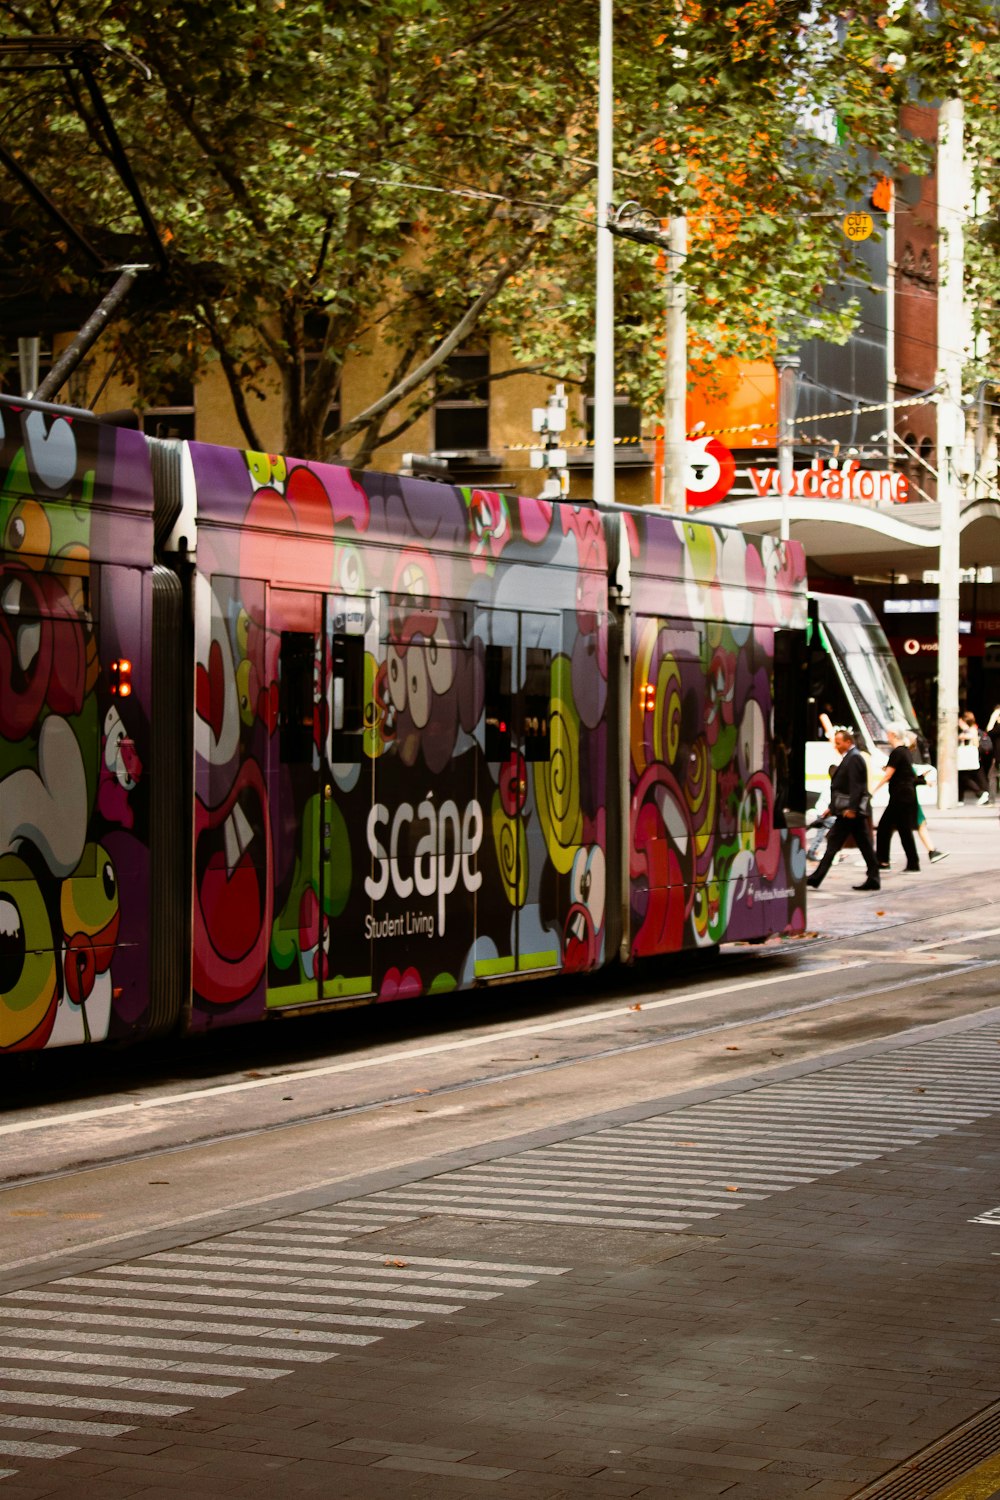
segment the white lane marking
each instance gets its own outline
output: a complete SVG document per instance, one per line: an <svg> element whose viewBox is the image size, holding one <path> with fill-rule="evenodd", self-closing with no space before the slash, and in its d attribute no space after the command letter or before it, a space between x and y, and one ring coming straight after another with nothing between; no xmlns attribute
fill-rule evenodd
<svg viewBox="0 0 1000 1500"><path fill-rule="evenodd" d="M61 1311L45 1308L13 1308L3 1305L0 1309L0 1327L6 1319L21 1319L39 1322L67 1322L73 1325L94 1324L167 1331L220 1333L234 1336L284 1338L328 1346L366 1346L379 1341L377 1336L272 1326L268 1324L213 1322L202 1319L197 1320L138 1318L119 1313L112 1314L96 1313L74 1308ZM105 1299L117 1307L130 1305L123 1299Z"/></svg>
<svg viewBox="0 0 1000 1500"><path fill-rule="evenodd" d="M120 1298L97 1296L74 1292L66 1293L59 1291L57 1295L59 1302L126 1309L134 1308L146 1311L192 1312L191 1302L149 1298ZM419 1326L419 1320L373 1317L365 1318L350 1314L322 1313L295 1309L295 1320L340 1325L405 1329ZM248 1310L238 1304L212 1303L204 1307L204 1313L221 1316L240 1317ZM9 1298L38 1301L50 1299L56 1283L49 1283L47 1287L28 1291L18 1291L7 1294ZM254 1309L256 1317L267 1317L266 1311ZM239 1324L225 1331L239 1332ZM175 1327L173 1320L165 1320Z"/></svg>
<svg viewBox="0 0 1000 1500"><path fill-rule="evenodd" d="M148 1278L134 1282L107 1275L64 1278L48 1284L54 1287L70 1286L84 1288L138 1290L155 1293L176 1293L181 1289L191 1298L220 1296L225 1292L231 1295L237 1291L248 1301L298 1304L305 1302L314 1307L370 1307L378 1310L438 1314L451 1314L462 1310L461 1305L428 1303L379 1298L321 1295L310 1286L291 1291L278 1291L272 1286L262 1289L242 1285L227 1276L225 1287L180 1288L168 1282L151 1279L153 1273L146 1272ZM376 1320L358 1320L365 1323Z"/></svg>
<svg viewBox="0 0 1000 1500"><path fill-rule="evenodd" d="M443 1042L423 1047L254 1079L97 1108L0 1124L0 1136L15 1135L46 1128L54 1128L197 1101L203 1103L222 1096L268 1087L275 1087L393 1064L418 1060L449 1053L596 1023L629 1017L633 1006L625 1005L611 1009ZM757 978L690 993L640 1002L643 1013L757 988L821 977L826 974L864 966L870 959L848 963L836 963L809 971Z"/></svg>
<svg viewBox="0 0 1000 1500"><path fill-rule="evenodd" d="M549 1181L568 1186L576 1182L582 1186L601 1182L601 1174L609 1174L624 1189L639 1186L647 1185L655 1174L651 1170L657 1163L634 1166L588 1164L574 1167L557 1161L527 1165L493 1166L461 1172L460 1181L489 1187L493 1183L525 1185L541 1181ZM720 1168L712 1173L682 1170L678 1171L671 1166L669 1170L670 1181L684 1188L703 1188L716 1191L727 1186L732 1177ZM802 1173L791 1176L769 1173L766 1179L757 1180L754 1186L776 1192L810 1181L810 1174Z"/></svg>
<svg viewBox="0 0 1000 1500"><path fill-rule="evenodd" d="M252 1378L269 1380L292 1374L291 1370L274 1367L264 1368L248 1366L159 1359L139 1354L130 1355L90 1354L77 1350L49 1350L19 1345L0 1345L0 1359L44 1361L77 1365L165 1371L183 1374Z"/></svg>
<svg viewBox="0 0 1000 1500"><path fill-rule="evenodd" d="M256 1358L280 1359L284 1361L318 1363L327 1361L336 1356L317 1350L255 1344L233 1344L229 1342L190 1339L146 1338L126 1333L122 1328L113 1333L103 1334L89 1328L85 1331L62 1327L43 1328L17 1326L16 1331L19 1338L64 1343L73 1342L91 1345L186 1353L226 1354L231 1356L250 1355ZM0 1309L0 1327L4 1315ZM104 1322L117 1322L105 1317ZM43 1347L38 1353L48 1352Z"/></svg>
<svg viewBox="0 0 1000 1500"><path fill-rule="evenodd" d="M496 1263L479 1261L405 1255L401 1258L391 1249L372 1251L349 1250L337 1248L331 1252L330 1259L334 1261L351 1261L370 1262L374 1265L399 1258L405 1259L407 1266L439 1268L448 1276L454 1268L472 1271L511 1273L517 1277L528 1275L566 1275L569 1269L564 1267L528 1265L521 1266L505 1263ZM214 1241L200 1242L199 1248L212 1243L230 1244L233 1240L245 1240L249 1237L262 1240L266 1237L266 1227L235 1231ZM504 1282L498 1281L489 1284L526 1286L531 1283L521 1280ZM323 1243L322 1237L313 1237L316 1243ZM290 1247L286 1244L281 1247L286 1252Z"/></svg>
<svg viewBox="0 0 1000 1500"><path fill-rule="evenodd" d="M28 1441L10 1441L0 1438L0 1454L32 1459L55 1459L79 1451L77 1446L67 1446Z"/></svg>
<svg viewBox="0 0 1000 1500"><path fill-rule="evenodd" d="M467 1186L462 1178L442 1177L422 1180L420 1190L447 1202L454 1200L469 1203L480 1201L493 1202L519 1201L540 1198L556 1200L585 1201L596 1207L603 1204L622 1205L621 1212L644 1211L623 1207L630 1203L654 1207L659 1205L684 1212L690 1207L700 1209L711 1206L718 1211L740 1207L732 1198L724 1199L714 1192L679 1191L667 1190L647 1196L640 1195L639 1190L617 1193L595 1188L585 1193L560 1187L508 1187L489 1185L478 1190L474 1185ZM414 1194L409 1190L403 1190L403 1196L410 1198Z"/></svg>
<svg viewBox="0 0 1000 1500"><path fill-rule="evenodd" d="M45 1406L50 1408L54 1405L67 1409L104 1411L160 1418L184 1414L192 1409L188 1406L180 1406L171 1404L121 1400L109 1397L61 1396L55 1402L51 1393L17 1390L3 1390L0 1398L5 1404Z"/></svg>
<svg viewBox="0 0 1000 1500"><path fill-rule="evenodd" d="M607 1216L596 1217L583 1215L525 1212L519 1212L516 1217L518 1221L580 1226L635 1228L654 1229L658 1231L680 1231L690 1227L691 1219L714 1218L718 1215L697 1213L689 1214L682 1220L659 1217L637 1220ZM447 1214L451 1216L509 1221L513 1216L509 1210L491 1210L479 1207L466 1208L458 1204L448 1205ZM421 1208L426 1212L440 1212L435 1206L422 1203Z"/></svg>
<svg viewBox="0 0 1000 1500"><path fill-rule="evenodd" d="M938 940L921 945L921 948L927 950L956 945L970 941L1000 935L1000 927L985 929L978 929L971 933L954 936Z"/></svg>
<svg viewBox="0 0 1000 1500"><path fill-rule="evenodd" d="M116 1391L130 1391L177 1396L206 1396L221 1399L241 1392L241 1386L203 1384L148 1379L107 1374L102 1378L101 1386ZM0 1377L6 1380L15 1378L21 1381L41 1382L53 1385L85 1385L93 1389L95 1376L87 1372L56 1369L34 1370L5 1366L0 1368Z"/></svg>
<svg viewBox="0 0 1000 1500"><path fill-rule="evenodd" d="M410 1286L398 1281L337 1280L315 1275L305 1276L310 1268L298 1267L298 1275L249 1274L243 1269L235 1278L231 1270L205 1269L214 1263L206 1259L199 1267L190 1269L149 1262L142 1265L122 1265L114 1268L116 1276L139 1277L154 1273L161 1278L189 1279L199 1281L221 1281L234 1289L247 1285L296 1287L304 1291L362 1290L434 1297L460 1297L464 1300L495 1300L502 1293L475 1288L435 1286L419 1280ZM427 1310L444 1310L438 1305L427 1305Z"/></svg>
<svg viewBox="0 0 1000 1500"><path fill-rule="evenodd" d="M49 1416L43 1417L0 1415L0 1428L14 1428L29 1431L55 1432L69 1435L114 1437L122 1435L134 1430L132 1426L120 1424L105 1423L83 1419L78 1420L58 1418Z"/></svg>
<svg viewBox="0 0 1000 1500"><path fill-rule="evenodd" d="M245 1240L238 1249L243 1257L243 1264L248 1266L262 1261L267 1265L278 1265L271 1258L277 1249L282 1256L295 1256L295 1260L321 1260L325 1268L345 1256L345 1250L328 1255L326 1250L315 1250L307 1245L282 1245L275 1247L265 1238L255 1244L248 1244ZM443 1271L440 1280L453 1281L457 1284L474 1280L477 1286L496 1287L531 1287L535 1284L520 1277L452 1277ZM405 1260L407 1266L425 1266L436 1264L425 1260L412 1260L407 1256L394 1256L390 1252L385 1260ZM216 1243L219 1250L219 1265L228 1265L224 1252L233 1248L223 1240ZM200 1241L198 1251L214 1250L213 1241ZM337 1271L349 1271L348 1266L336 1266ZM295 1262L288 1261L285 1266L294 1266ZM560 1270L552 1275L566 1275ZM309 1271L309 1266L303 1266L303 1271ZM379 1208L386 1206L379 1202ZM437 1265L447 1265L446 1261Z"/></svg>

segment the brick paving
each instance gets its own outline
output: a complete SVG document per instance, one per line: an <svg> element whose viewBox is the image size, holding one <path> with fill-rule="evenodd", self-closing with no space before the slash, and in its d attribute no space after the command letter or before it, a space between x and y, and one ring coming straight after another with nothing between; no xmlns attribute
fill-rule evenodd
<svg viewBox="0 0 1000 1500"><path fill-rule="evenodd" d="M54 1459L5 1454L0 1429L0 1463L17 1468L0 1482L0 1500L126 1500L163 1500L334 1495L352 1500L506 1500L667 1497L671 1500L846 1500L850 1495L1000 1397L1000 1326L994 1295L1000 1256L1000 1224L969 1222L1000 1203L1000 1088L994 1112L678 1232L478 1219L436 1213L337 1239L351 1254L391 1247L396 1279L434 1260L567 1270L509 1279L496 1294L407 1328L386 1327L375 1340L215 1399L184 1398L190 1409L163 1418L119 1418L99 1405L124 1393L96 1364L91 1384L72 1387L96 1402L79 1416L99 1422L131 1421L132 1430L109 1435L32 1431L33 1440L74 1449ZM4 1381L17 1387L22 1377L8 1364ZM233 1300L223 1281L212 1295ZM880 1050L898 1055L898 1039Z"/></svg>

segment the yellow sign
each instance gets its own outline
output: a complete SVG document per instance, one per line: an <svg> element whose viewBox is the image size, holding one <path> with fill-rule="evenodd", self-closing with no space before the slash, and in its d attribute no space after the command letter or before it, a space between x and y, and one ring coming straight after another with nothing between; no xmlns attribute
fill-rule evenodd
<svg viewBox="0 0 1000 1500"><path fill-rule="evenodd" d="M863 241L873 233L874 223L871 215L866 212L858 211L846 215L843 221L843 232L851 241Z"/></svg>

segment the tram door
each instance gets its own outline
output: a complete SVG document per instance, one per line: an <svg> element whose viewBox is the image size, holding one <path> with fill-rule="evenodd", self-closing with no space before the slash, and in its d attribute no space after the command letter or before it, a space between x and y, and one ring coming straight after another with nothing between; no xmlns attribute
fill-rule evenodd
<svg viewBox="0 0 1000 1500"><path fill-rule="evenodd" d="M561 639L560 614L486 609L477 613L476 633L484 649L484 710L479 732L485 783L477 789L486 827L479 856L483 879L478 901L476 977L489 978L554 968L560 964L558 946L543 934L539 908L541 874L547 857L535 792L535 779L540 770L548 782L553 759L552 667Z"/></svg>
<svg viewBox="0 0 1000 1500"><path fill-rule="evenodd" d="M272 779L272 802L277 804L275 863L278 883L269 971L268 1006L277 1007L367 995L372 989L370 949L359 894L365 871L354 867L364 846L364 827L371 801L371 772L363 750L366 601L341 596L272 591L270 617L279 640L278 765Z"/></svg>

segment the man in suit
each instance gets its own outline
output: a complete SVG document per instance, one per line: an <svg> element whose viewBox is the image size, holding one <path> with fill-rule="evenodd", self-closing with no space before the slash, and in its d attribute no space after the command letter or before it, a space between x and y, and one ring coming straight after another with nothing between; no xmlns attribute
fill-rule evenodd
<svg viewBox="0 0 1000 1500"><path fill-rule="evenodd" d="M815 889L820 885L836 855L849 838L853 838L865 861L867 872L866 881L852 888L863 891L876 891L881 888L878 862L872 845L868 822L870 802L866 761L855 745L853 731L839 727L834 734L834 746L841 759L831 775L830 807L836 820L827 837L826 850L818 867L807 879L807 885Z"/></svg>

